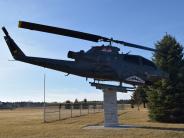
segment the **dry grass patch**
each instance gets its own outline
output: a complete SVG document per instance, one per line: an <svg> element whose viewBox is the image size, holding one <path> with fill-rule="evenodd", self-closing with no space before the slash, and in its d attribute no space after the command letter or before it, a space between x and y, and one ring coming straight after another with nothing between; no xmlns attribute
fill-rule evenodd
<svg viewBox="0 0 184 138"><path fill-rule="evenodd" d="M166 138L184 138L184 124L172 124L152 122L149 119L147 110L141 109L141 111L137 111L136 109L126 109L120 112L120 116L119 117L120 123L125 124L133 124L138 125L143 127L139 128L135 128L115 130L87 130L82 128L88 125L97 124L102 125L103 121L103 113L90 114L90 115L72 118L54 122L50 123L43 123L42 117L43 113L41 109L17 109L12 111L6 110L0 111L0 138L36 138L34 137L43 138L59 138L66 137L70 138L74 137L81 138L91 138L95 137L100 138L106 137L108 138L113 137L122 138L145 137L149 138L153 137Z"/></svg>

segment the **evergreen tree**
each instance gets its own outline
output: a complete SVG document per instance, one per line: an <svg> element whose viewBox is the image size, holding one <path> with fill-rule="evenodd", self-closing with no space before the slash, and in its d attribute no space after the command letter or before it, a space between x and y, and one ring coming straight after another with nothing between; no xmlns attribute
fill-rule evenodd
<svg viewBox="0 0 184 138"><path fill-rule="evenodd" d="M67 100L65 103L65 109L71 109L71 104L72 104L70 100Z"/></svg>
<svg viewBox="0 0 184 138"><path fill-rule="evenodd" d="M138 89L140 92L141 103L142 103L144 108L146 108L146 103L148 102L147 99L147 95L146 91L147 87L145 86L139 86L139 89Z"/></svg>
<svg viewBox="0 0 184 138"><path fill-rule="evenodd" d="M137 104L138 108L139 111L139 109L140 104L143 104L143 107L146 108L147 98L146 92L144 86L138 86L135 91L131 97L131 100L133 105L136 104Z"/></svg>
<svg viewBox="0 0 184 138"><path fill-rule="evenodd" d="M149 116L153 119L158 121L167 122L184 122L184 71L183 50L182 45L181 45L177 42L175 38L170 35L166 34L160 41L155 44L157 51L153 56L153 60L158 67L169 74L169 78L166 80L160 80L156 82L155 82L153 86L149 87L148 97L149 105Z"/></svg>
<svg viewBox="0 0 184 138"><path fill-rule="evenodd" d="M74 109L79 109L80 108L80 104L78 100L79 99L75 99L73 106Z"/></svg>
<svg viewBox="0 0 184 138"><path fill-rule="evenodd" d="M86 97L83 101L82 106L83 109L87 109L88 107L88 103Z"/></svg>
<svg viewBox="0 0 184 138"><path fill-rule="evenodd" d="M137 105L139 111L139 107L141 103L140 91L139 87L138 87L133 94L131 98L132 98L133 103Z"/></svg>
<svg viewBox="0 0 184 138"><path fill-rule="evenodd" d="M87 103L87 99L85 98L83 102L86 103Z"/></svg>
<svg viewBox="0 0 184 138"><path fill-rule="evenodd" d="M74 104L78 104L79 103L78 99L75 99Z"/></svg>

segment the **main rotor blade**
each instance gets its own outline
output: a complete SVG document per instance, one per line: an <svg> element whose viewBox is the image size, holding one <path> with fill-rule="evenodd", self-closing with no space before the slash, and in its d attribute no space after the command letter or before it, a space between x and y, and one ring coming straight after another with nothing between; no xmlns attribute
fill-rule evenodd
<svg viewBox="0 0 184 138"><path fill-rule="evenodd" d="M23 21L19 21L19 28L23 28L33 30L44 32L60 35L76 38L90 41L97 42L101 41L108 42L113 42L121 44L125 46L141 49L146 50L153 51L155 52L156 50L152 48L147 47L135 44L129 43L123 41L115 40L108 38L97 35L92 34L88 33L86 33L78 31L71 30L62 28L56 27L45 25L34 23Z"/></svg>
<svg viewBox="0 0 184 138"><path fill-rule="evenodd" d="M129 43L122 41L117 40L113 40L113 42L121 44L125 46L136 48L140 49L147 50L155 52L158 50L151 48L147 47L135 44Z"/></svg>
<svg viewBox="0 0 184 138"><path fill-rule="evenodd" d="M33 30L44 32L51 33L59 35L61 35L77 38L86 40L95 42L102 41L107 41L110 39L101 36L87 33L71 30L57 27L56 27L45 25L34 23L27 22L23 21L19 21L19 25L18 26L19 28L23 28Z"/></svg>

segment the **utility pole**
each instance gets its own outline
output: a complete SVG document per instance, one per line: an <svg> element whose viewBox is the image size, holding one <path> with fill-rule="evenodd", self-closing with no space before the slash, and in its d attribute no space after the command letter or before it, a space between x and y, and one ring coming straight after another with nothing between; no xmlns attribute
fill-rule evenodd
<svg viewBox="0 0 184 138"><path fill-rule="evenodd" d="M45 88L46 82L45 84L46 78L45 72L44 74L44 123L46 122L46 118L45 115L46 109L45 96Z"/></svg>

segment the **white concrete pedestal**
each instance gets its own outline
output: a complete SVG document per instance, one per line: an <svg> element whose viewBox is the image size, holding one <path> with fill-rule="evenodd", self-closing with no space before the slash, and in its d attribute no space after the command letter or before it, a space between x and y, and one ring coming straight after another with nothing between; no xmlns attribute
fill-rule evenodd
<svg viewBox="0 0 184 138"><path fill-rule="evenodd" d="M103 90L104 98L104 127L114 127L119 125L118 122L118 115L117 110L118 112L117 105L117 95L116 91L107 89L105 89Z"/></svg>

